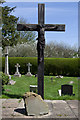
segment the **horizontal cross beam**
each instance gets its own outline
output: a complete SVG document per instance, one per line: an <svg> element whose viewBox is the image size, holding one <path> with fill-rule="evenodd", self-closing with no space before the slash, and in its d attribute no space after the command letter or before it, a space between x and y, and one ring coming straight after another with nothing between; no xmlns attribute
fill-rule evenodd
<svg viewBox="0 0 80 120"><path fill-rule="evenodd" d="M45 24L41 25L37 24L17 24L17 30L20 31L39 31L40 27L44 28L44 31L65 31L65 25L63 24Z"/></svg>

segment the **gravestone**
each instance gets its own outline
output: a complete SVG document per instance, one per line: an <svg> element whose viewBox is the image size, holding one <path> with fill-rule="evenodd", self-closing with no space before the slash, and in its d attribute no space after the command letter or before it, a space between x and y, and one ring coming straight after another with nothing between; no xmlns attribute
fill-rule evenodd
<svg viewBox="0 0 80 120"><path fill-rule="evenodd" d="M64 84L65 85L61 85L61 96L62 94L65 95L73 95L73 86L72 85Z"/></svg>
<svg viewBox="0 0 80 120"><path fill-rule="evenodd" d="M18 24L17 26L17 30L20 31L36 31L38 32L38 36L37 40L38 40L37 46L38 56L38 94L42 96L43 100L44 98L44 55L45 41L45 31L65 31L65 25L61 24L62 25L58 24L47 24L43 23L45 22L45 14L44 10L45 6L44 4L38 4L38 24Z"/></svg>
<svg viewBox="0 0 80 120"><path fill-rule="evenodd" d="M17 81L11 80L10 80L8 84L9 85L14 85L16 82Z"/></svg>
<svg viewBox="0 0 80 120"><path fill-rule="evenodd" d="M16 77L21 77L21 73L20 75L19 70L20 65L18 63L14 66L16 67L16 71L14 75Z"/></svg>
<svg viewBox="0 0 80 120"><path fill-rule="evenodd" d="M53 82L53 77L49 78L51 79L51 82Z"/></svg>
<svg viewBox="0 0 80 120"><path fill-rule="evenodd" d="M24 101L25 111L26 111L26 115L31 116L38 116L48 114L49 112L48 104L45 102L44 101L41 97L41 96L35 93L30 92L26 92L28 93L25 93L23 97Z"/></svg>
<svg viewBox="0 0 80 120"><path fill-rule="evenodd" d="M57 78L63 78L63 76L59 75L57 76L55 77Z"/></svg>
<svg viewBox="0 0 80 120"><path fill-rule="evenodd" d="M59 96L61 96L61 90L62 89L58 90Z"/></svg>
<svg viewBox="0 0 80 120"><path fill-rule="evenodd" d="M30 85L30 92L32 92L37 93L37 87L38 89L37 85Z"/></svg>
<svg viewBox="0 0 80 120"><path fill-rule="evenodd" d="M70 81L69 84L73 84L74 82L75 81Z"/></svg>
<svg viewBox="0 0 80 120"><path fill-rule="evenodd" d="M5 74L9 76L9 80L11 80L11 75L9 75L9 69L8 56L8 46L6 46L5 49L6 50L5 53Z"/></svg>
<svg viewBox="0 0 80 120"><path fill-rule="evenodd" d="M28 71L26 75L26 76L30 76L28 77L32 76L31 72L30 71L30 67L33 65L29 63L27 64L28 68Z"/></svg>

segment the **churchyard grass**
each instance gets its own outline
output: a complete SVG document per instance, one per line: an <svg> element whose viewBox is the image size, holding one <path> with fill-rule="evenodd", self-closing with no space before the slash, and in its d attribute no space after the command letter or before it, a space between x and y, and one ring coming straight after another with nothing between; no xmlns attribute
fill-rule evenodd
<svg viewBox="0 0 80 120"><path fill-rule="evenodd" d="M65 100L77 100L78 98L78 78L76 77L63 77L63 79L59 78L55 78L55 76L45 76L44 79L44 99L55 100L62 100L60 99ZM22 98L22 97L25 92L29 92L30 90L29 85L37 85L37 78L33 77L35 76L29 77L22 75L22 77L18 78L20 77L16 77L12 76L12 80L15 80L16 81L15 85L6 85L4 86L4 90L2 96L2 98ZM73 84L70 85L73 85L73 92L75 95L76 96L71 96L67 95L63 96L59 96L58 91L60 88L61 90L61 85L65 84L69 84L70 81L73 81ZM53 82L51 82L51 79L49 78L53 77Z"/></svg>

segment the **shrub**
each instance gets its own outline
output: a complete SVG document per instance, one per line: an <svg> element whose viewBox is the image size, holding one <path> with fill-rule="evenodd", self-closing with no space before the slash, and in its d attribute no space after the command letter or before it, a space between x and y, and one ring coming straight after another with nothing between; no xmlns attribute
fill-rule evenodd
<svg viewBox="0 0 80 120"><path fill-rule="evenodd" d="M48 74L53 72L53 75L58 75L71 76L78 76L79 70L79 69L78 65L79 67L78 62L78 58L46 58L45 61L45 67L46 71L45 69L45 74Z"/></svg>
<svg viewBox="0 0 80 120"><path fill-rule="evenodd" d="M9 76L5 75L5 73L1 72L0 73L0 80L2 80L2 85L7 85L9 81Z"/></svg>
<svg viewBox="0 0 80 120"><path fill-rule="evenodd" d="M78 58L45 58L44 61L44 74L47 75L56 75L71 76L79 76L80 74L79 75L80 71L80 59ZM37 58L35 57L9 57L9 72L10 74L14 74L16 70L15 65L17 63L21 64L20 65L20 68L19 69L21 74L26 74L27 72L28 67L27 69L27 63L31 62L30 63L32 64L31 68L31 72L32 74L36 74L37 72ZM5 60L4 59L6 58L3 58L2 61L2 70L4 71Z"/></svg>

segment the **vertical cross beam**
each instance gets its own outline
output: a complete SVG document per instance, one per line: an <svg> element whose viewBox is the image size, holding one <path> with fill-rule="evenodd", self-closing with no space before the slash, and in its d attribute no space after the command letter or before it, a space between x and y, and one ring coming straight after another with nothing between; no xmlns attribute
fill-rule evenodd
<svg viewBox="0 0 80 120"><path fill-rule="evenodd" d="M43 100L44 98L44 48L45 44L44 31L43 25L44 23L44 4L38 4L38 26L39 26L38 30L39 28L38 33L38 42L37 46L38 56L38 94L42 96Z"/></svg>
<svg viewBox="0 0 80 120"><path fill-rule="evenodd" d="M44 54L45 40L45 36L44 35L45 31L65 31L65 25L61 24L44 24L44 19L45 21L44 16L45 16L44 13L44 8L45 10L44 6L45 8L44 4L38 4L38 24L18 24L17 26L17 30L20 31L37 31L38 33L38 41L37 45L38 57L38 94L41 95L44 100Z"/></svg>

